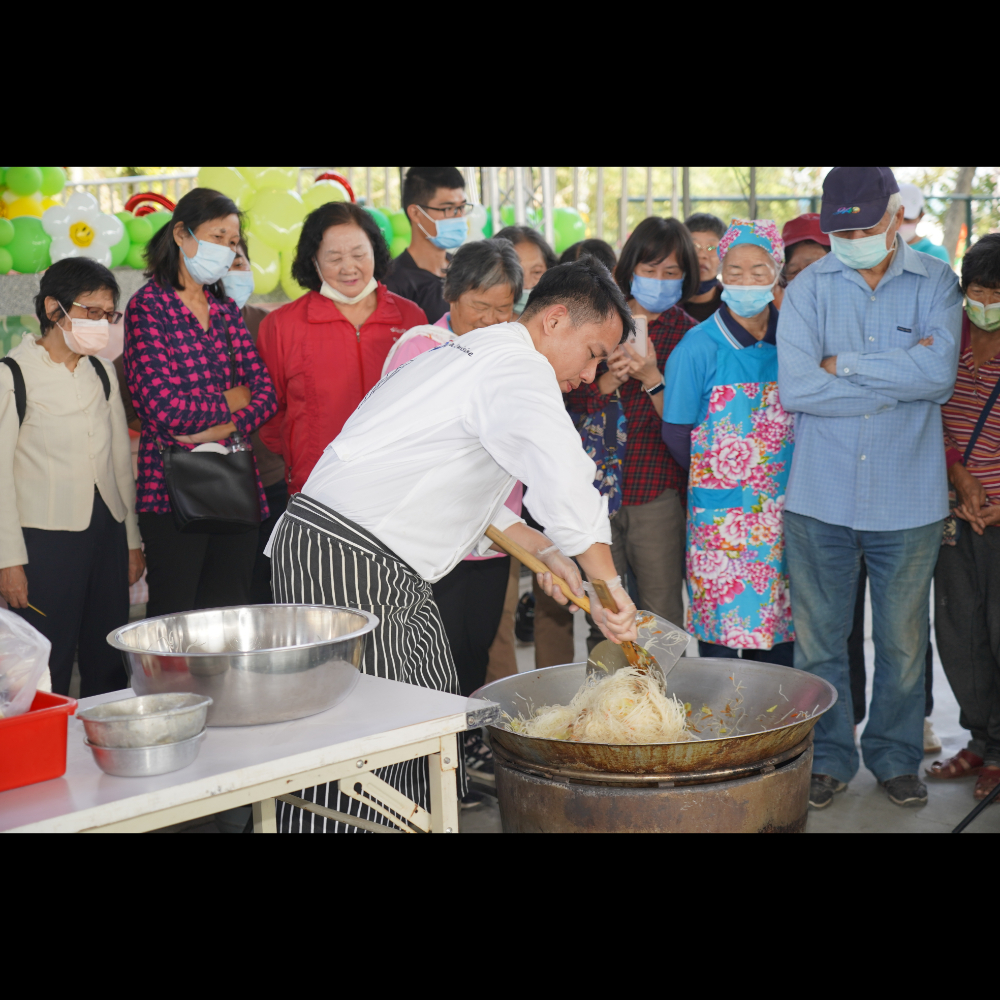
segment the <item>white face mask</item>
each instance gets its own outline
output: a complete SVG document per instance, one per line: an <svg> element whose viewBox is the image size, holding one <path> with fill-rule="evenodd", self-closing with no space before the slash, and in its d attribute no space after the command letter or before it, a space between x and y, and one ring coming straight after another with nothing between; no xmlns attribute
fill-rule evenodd
<svg viewBox="0 0 1000 1000"><path fill-rule="evenodd" d="M68 331L60 325L67 347L73 352L79 355L95 355L109 344L109 324L106 318L101 320L93 320L71 317L59 303L70 322L72 328Z"/></svg>
<svg viewBox="0 0 1000 1000"><path fill-rule="evenodd" d="M917 222L905 222L899 226L898 231L904 242L908 243L916 237Z"/></svg>
<svg viewBox="0 0 1000 1000"><path fill-rule="evenodd" d="M320 294L335 302L350 305L357 304L378 288L378 282L373 276L361 292L357 296L349 297L340 292L327 283L320 270L318 265L314 260L314 265L322 282Z"/></svg>

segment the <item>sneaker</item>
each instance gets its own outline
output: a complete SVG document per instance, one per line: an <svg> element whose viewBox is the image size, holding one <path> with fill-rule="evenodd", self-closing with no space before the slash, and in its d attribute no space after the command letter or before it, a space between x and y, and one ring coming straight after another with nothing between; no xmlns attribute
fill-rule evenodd
<svg viewBox="0 0 1000 1000"><path fill-rule="evenodd" d="M470 790L460 801L460 809L467 810L479 807L487 801L486 795L475 791Z"/></svg>
<svg viewBox="0 0 1000 1000"><path fill-rule="evenodd" d="M813 773L811 779L809 798L809 803L813 808L820 809L825 808L831 804L835 793L844 791L848 785L828 775Z"/></svg>
<svg viewBox="0 0 1000 1000"><path fill-rule="evenodd" d="M476 729L466 732L464 743L464 757L467 771L474 775L485 776L494 776L494 760L492 751L483 738L481 729Z"/></svg>
<svg viewBox="0 0 1000 1000"><path fill-rule="evenodd" d="M907 774L892 778L885 782L881 782L882 786L887 790L890 801L901 806L926 804L928 797L926 785L914 774Z"/></svg>
<svg viewBox="0 0 1000 1000"><path fill-rule="evenodd" d="M516 606L515 615L515 636L518 641L524 643L534 643L534 637L535 598L531 590L522 595Z"/></svg>
<svg viewBox="0 0 1000 1000"><path fill-rule="evenodd" d="M934 732L930 718L925 718L923 725L923 746L925 755L939 753L942 749L942 745L940 740Z"/></svg>

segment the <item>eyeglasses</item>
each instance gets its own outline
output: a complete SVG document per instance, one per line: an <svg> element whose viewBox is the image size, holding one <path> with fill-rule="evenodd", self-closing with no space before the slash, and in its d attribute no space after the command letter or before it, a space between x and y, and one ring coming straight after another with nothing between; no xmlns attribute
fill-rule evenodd
<svg viewBox="0 0 1000 1000"><path fill-rule="evenodd" d="M75 301L71 304L87 311L88 319L96 322L106 318L110 325L116 325L122 320L123 314L121 311L107 311L99 307L89 307Z"/></svg>
<svg viewBox="0 0 1000 1000"><path fill-rule="evenodd" d="M697 251L702 251L710 253L716 252L718 249L718 245L703 246L694 241L694 246Z"/></svg>
<svg viewBox="0 0 1000 1000"><path fill-rule="evenodd" d="M425 205L417 205L421 208L428 212L433 211L443 213L443 218L449 218L462 217L468 215L471 211L473 207L470 203L463 203L462 205L456 206L441 207Z"/></svg>

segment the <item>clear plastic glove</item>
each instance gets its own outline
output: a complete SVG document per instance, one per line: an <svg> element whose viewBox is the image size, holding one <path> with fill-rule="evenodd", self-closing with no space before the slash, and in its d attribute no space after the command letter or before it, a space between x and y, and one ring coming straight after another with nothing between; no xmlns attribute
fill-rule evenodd
<svg viewBox="0 0 1000 1000"><path fill-rule="evenodd" d="M572 613L577 610L577 606L569 601L558 586L553 580L553 576L561 577L575 594L582 597L584 592L581 574L575 562L560 551L557 545L553 545L536 552L536 556L549 568L549 572L536 574L539 585L546 594L562 605L569 605L568 610Z"/></svg>
<svg viewBox="0 0 1000 1000"><path fill-rule="evenodd" d="M592 585L588 581L582 585L590 600L592 618L605 636L612 641L619 644L624 641L635 641L638 635L636 621L636 607L622 586L620 575L605 581L607 586L619 609L615 614L604 607Z"/></svg>

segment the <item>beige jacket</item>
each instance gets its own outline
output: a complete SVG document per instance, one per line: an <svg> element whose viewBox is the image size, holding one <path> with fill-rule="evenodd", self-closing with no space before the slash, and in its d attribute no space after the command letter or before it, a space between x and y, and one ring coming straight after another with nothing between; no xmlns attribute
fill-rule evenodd
<svg viewBox="0 0 1000 1000"><path fill-rule="evenodd" d="M0 364L0 568L27 563L22 527L70 531L85 531L91 520L95 484L114 518L125 521L129 548L139 548L140 538L135 510L135 484L132 473L128 430L114 366L100 358L111 384L110 399L106 401L100 378L89 360L82 358L72 373L64 364L56 364L34 338L28 336L8 354L20 366L26 386L27 408L24 423L19 428L11 370Z"/></svg>

